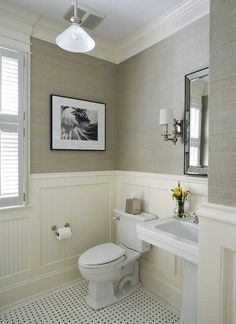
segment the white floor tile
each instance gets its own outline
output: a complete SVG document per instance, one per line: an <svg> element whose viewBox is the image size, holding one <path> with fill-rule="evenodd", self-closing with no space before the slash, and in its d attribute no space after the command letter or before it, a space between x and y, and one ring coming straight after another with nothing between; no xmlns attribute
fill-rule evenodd
<svg viewBox="0 0 236 324"><path fill-rule="evenodd" d="M143 288L140 288L127 298L116 304L101 310L95 311L89 308L85 303L84 298L87 292L87 282L82 279L74 283L55 290L49 293L31 299L26 302L15 305L6 309L0 313L0 323L8 324L39 323L57 323L106 324L177 324L179 319L179 314L175 309Z"/></svg>

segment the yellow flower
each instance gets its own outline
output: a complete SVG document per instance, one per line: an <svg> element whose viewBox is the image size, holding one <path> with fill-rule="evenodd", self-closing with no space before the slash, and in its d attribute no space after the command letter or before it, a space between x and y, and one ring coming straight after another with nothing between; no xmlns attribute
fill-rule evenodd
<svg viewBox="0 0 236 324"><path fill-rule="evenodd" d="M184 189L184 188L180 186L180 182L178 182L178 186L173 188L172 190L171 188L172 193L172 197L178 200L183 200L181 199L185 200L187 197L189 193L190 192Z"/></svg>
<svg viewBox="0 0 236 324"><path fill-rule="evenodd" d="M182 191L180 187L176 187L172 189L172 194L174 198L180 198L182 194Z"/></svg>

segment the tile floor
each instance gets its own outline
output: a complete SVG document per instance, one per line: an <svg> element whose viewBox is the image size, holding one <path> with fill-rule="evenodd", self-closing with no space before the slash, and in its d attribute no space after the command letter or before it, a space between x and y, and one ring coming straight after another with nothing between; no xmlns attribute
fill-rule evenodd
<svg viewBox="0 0 236 324"><path fill-rule="evenodd" d="M27 301L8 308L0 312L0 323L3 324L44 323L63 323L68 324L72 323L89 324L171 324L175 324L179 322L179 314L175 309L162 300L141 287L127 298L116 304L101 310L94 311L87 306L84 300L87 290L87 282L82 279L74 283L54 290L49 293L38 296Z"/></svg>

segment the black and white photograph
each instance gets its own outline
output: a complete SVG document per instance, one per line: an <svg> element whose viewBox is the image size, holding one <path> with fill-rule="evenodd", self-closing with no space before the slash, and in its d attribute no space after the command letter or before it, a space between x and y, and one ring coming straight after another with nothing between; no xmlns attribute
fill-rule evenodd
<svg viewBox="0 0 236 324"><path fill-rule="evenodd" d="M61 106L61 139L68 140L68 139L73 140L98 140L98 131L97 127L98 125L98 120L97 111L84 109L77 107Z"/></svg>
<svg viewBox="0 0 236 324"><path fill-rule="evenodd" d="M51 149L60 150L105 150L105 104L101 103L54 95L51 95L51 123L52 127L51 132Z"/></svg>

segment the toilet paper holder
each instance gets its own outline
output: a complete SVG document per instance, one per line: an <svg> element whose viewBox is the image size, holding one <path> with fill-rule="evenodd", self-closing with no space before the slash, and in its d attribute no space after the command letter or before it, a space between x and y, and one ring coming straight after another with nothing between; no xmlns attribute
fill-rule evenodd
<svg viewBox="0 0 236 324"><path fill-rule="evenodd" d="M57 230L57 226L55 225L54 224L51 228L54 232L55 230L55 235L57 235L58 237L59 234ZM67 221L67 223L65 223L64 227L70 227L70 225Z"/></svg>

